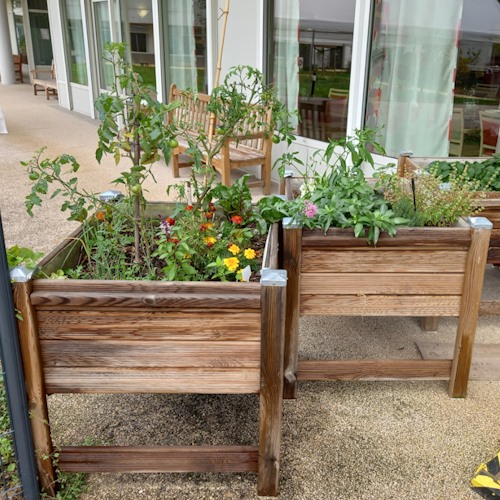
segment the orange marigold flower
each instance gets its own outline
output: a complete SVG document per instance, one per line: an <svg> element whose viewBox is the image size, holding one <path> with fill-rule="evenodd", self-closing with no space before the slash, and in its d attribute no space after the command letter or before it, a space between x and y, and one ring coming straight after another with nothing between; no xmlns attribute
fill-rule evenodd
<svg viewBox="0 0 500 500"><path fill-rule="evenodd" d="M209 203L209 209L211 212L215 212L216 210L216 208L214 204L213 203Z"/></svg>
<svg viewBox="0 0 500 500"><path fill-rule="evenodd" d="M213 217L213 213L211 212L206 212L205 215L207 219L212 219Z"/></svg>
<svg viewBox="0 0 500 500"><path fill-rule="evenodd" d="M173 218L169 217L166 219L169 225L172 226L175 224L175 220Z"/></svg>
<svg viewBox="0 0 500 500"><path fill-rule="evenodd" d="M233 255L237 255L241 250L238 246L234 244L230 244L228 247L229 253L230 251Z"/></svg>
<svg viewBox="0 0 500 500"><path fill-rule="evenodd" d="M96 214L97 219L100 221L104 221L106 218L106 212L104 211L98 211Z"/></svg>
<svg viewBox="0 0 500 500"><path fill-rule="evenodd" d="M231 221L235 224L241 224L243 222L243 218L239 215L235 215L231 217Z"/></svg>
<svg viewBox="0 0 500 500"><path fill-rule="evenodd" d="M228 269L231 273L237 271L239 264L239 259L235 257L231 257L223 260L224 264Z"/></svg>
<svg viewBox="0 0 500 500"><path fill-rule="evenodd" d="M244 256L248 259L253 259L256 257L256 253L254 249L250 248L248 248L244 250Z"/></svg>
<svg viewBox="0 0 500 500"><path fill-rule="evenodd" d="M186 205L185 209L187 210L185 211L191 211L193 210L193 206L191 205Z"/></svg>
<svg viewBox="0 0 500 500"><path fill-rule="evenodd" d="M200 225L200 231L206 231L207 229L207 224L203 223L201 224Z"/></svg>

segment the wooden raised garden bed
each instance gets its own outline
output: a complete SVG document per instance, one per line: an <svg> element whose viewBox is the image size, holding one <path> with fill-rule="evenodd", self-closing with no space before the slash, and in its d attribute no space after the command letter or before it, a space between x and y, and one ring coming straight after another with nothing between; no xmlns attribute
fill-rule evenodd
<svg viewBox="0 0 500 500"><path fill-rule="evenodd" d="M449 395L455 397L464 397L466 393L473 345L490 234L490 223L480 217L475 223L449 228L399 228L395 238L382 233L376 247L368 246L365 239L354 237L352 229L330 229L326 235L320 230L306 230L284 223L283 238L284 266L288 273L285 354L285 398L295 398L297 380L314 380L449 379ZM309 315L358 316L430 316L459 316L454 358L449 360L352 359L348 360L298 360L298 331L299 317Z"/></svg>
<svg viewBox="0 0 500 500"><path fill-rule="evenodd" d="M53 452L48 417L46 395L54 393L197 393L220 394L253 393L260 396L260 433L258 446L154 447L61 447L58 467L62 470L90 472L258 472L258 494L277 495L280 451L286 273L276 269L278 231L275 225L269 235L265 251L261 283L60 280L38 279L13 283L16 306L24 318L18 323L29 403L33 413L32 424L41 483L51 493L55 477L50 457ZM70 239L42 261L41 266L49 272L65 261L68 268L77 250L74 238Z"/></svg>

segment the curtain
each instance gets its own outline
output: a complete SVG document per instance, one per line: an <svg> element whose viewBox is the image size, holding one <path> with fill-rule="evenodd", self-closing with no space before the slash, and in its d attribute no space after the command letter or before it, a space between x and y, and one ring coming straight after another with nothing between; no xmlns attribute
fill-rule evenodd
<svg viewBox="0 0 500 500"><path fill-rule="evenodd" d="M275 0L275 28L274 39L275 43L274 66L274 83L278 97L287 107L291 111L296 110L298 106L299 80L298 68L299 46L298 34L299 32L299 0ZM292 126L297 126L297 123L293 123Z"/></svg>
<svg viewBox="0 0 500 500"><path fill-rule="evenodd" d="M182 89L197 89L197 78L195 48L194 19L194 15L193 0L188 1L184 0L168 0L168 47L170 66L170 81Z"/></svg>
<svg viewBox="0 0 500 500"><path fill-rule="evenodd" d="M453 106L453 93L457 56L457 44L463 5L463 0L418 0L376 0L370 64L366 118L366 126L373 128L383 127L378 138L389 154L396 157L402 150L411 150L417 156L448 156L448 138Z"/></svg>

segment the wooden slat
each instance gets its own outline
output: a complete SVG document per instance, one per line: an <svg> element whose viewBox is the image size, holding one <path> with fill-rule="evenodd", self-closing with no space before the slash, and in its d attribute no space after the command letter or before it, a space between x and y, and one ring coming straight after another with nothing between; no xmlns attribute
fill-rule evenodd
<svg viewBox="0 0 500 500"><path fill-rule="evenodd" d="M494 247L489 249L488 254L488 263L492 264L496 264L500 263L500 247Z"/></svg>
<svg viewBox="0 0 500 500"><path fill-rule="evenodd" d="M87 367L136 368L157 367L161 368L182 367L211 368L253 368L257 369L260 365L260 342L185 341L156 342L150 341L125 341L121 340L111 341L72 341L49 340L41 342L42 358L45 367Z"/></svg>
<svg viewBox="0 0 500 500"><path fill-rule="evenodd" d="M390 247L410 247L415 246L424 248L443 247L451 247L466 248L470 246L471 237L469 228L458 227L444 228L427 227L421 228L400 227L398 230L396 237L391 237L386 233L382 233L377 244L377 248ZM341 229L336 228L328 230L326 237L323 230L303 230L302 243L303 248L316 248L336 246L339 247L369 248L365 238L355 238L352 229Z"/></svg>
<svg viewBox="0 0 500 500"><path fill-rule="evenodd" d="M477 324L489 244L491 232L491 228L475 228L472 233L472 240L467 262L464 284L464 291L461 303L455 345L452 370L450 379L449 392L450 397L466 397L473 347Z"/></svg>
<svg viewBox="0 0 500 500"><path fill-rule="evenodd" d="M375 294L386 295L461 295L462 291L464 278L462 274L417 274L379 273L375 274L371 273L364 274L360 273L303 273L301 277L301 295L371 295Z"/></svg>
<svg viewBox="0 0 500 500"><path fill-rule="evenodd" d="M409 273L424 272L450 272L458 273L465 269L467 252L462 250L454 251L432 250L401 250L374 248L367 251L346 250L340 251L326 249L322 250L308 249L303 251L301 273L317 272L332 273L346 271L353 273L392 272Z"/></svg>
<svg viewBox="0 0 500 500"><path fill-rule="evenodd" d="M44 369L46 389L48 394L53 393L182 393L217 394L258 393L260 386L260 376L259 369L199 368L180 368L162 369L146 368L142 370L117 368L103 370L96 368L56 368L48 367Z"/></svg>
<svg viewBox="0 0 500 500"><path fill-rule="evenodd" d="M262 264L262 268L277 269L278 267L278 232L279 228L278 224L273 224L269 231L268 236L264 250L263 255Z"/></svg>
<svg viewBox="0 0 500 500"><path fill-rule="evenodd" d="M461 298L457 296L400 296L366 295L362 296L346 295L324 295L320 296L310 295L301 295L301 304L300 309L302 315L369 316L458 316Z"/></svg>
<svg viewBox="0 0 500 500"><path fill-rule="evenodd" d="M326 380L340 380L344 381L355 380L400 380L421 379L446 380L450 378L452 360L413 360L383 359L379 360L352 359L348 360L299 360L297 377L299 381Z"/></svg>
<svg viewBox="0 0 500 500"><path fill-rule="evenodd" d="M160 447L104 446L80 447L64 446L60 451L58 466L62 471L71 472L130 472L143 473L166 472L256 472L258 461L258 448L251 446L223 446L203 447L199 446L185 447Z"/></svg>
<svg viewBox="0 0 500 500"><path fill-rule="evenodd" d="M194 312L189 309L184 310L165 311L134 311L70 310L66 311L38 310L37 315L40 340L111 340L115 339L160 340L188 340L192 341L207 340L236 341L242 340L253 341L260 341L260 312L255 310L245 311L238 309L208 309Z"/></svg>
<svg viewBox="0 0 500 500"><path fill-rule="evenodd" d="M17 321L19 339L26 390L27 401L29 408L34 447L37 451L36 462L40 482L45 491L51 495L55 496L56 475L52 461L53 448L48 421L48 410L44 382L42 361L37 333L37 322L36 313L30 303L29 299L33 281L13 283L13 295L15 307L20 311L23 319Z"/></svg>
<svg viewBox="0 0 500 500"><path fill-rule="evenodd" d="M496 300L494 301L481 301L480 306L479 315L482 316L496 316L500 315L500 301Z"/></svg>

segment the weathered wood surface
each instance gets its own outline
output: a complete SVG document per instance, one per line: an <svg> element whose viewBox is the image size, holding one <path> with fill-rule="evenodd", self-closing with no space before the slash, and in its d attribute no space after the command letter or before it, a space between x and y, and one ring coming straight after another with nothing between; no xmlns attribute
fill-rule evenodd
<svg viewBox="0 0 500 500"><path fill-rule="evenodd" d="M458 316L460 309L460 296L432 296L364 295L300 295L300 315L324 315L347 316L437 316Z"/></svg>
<svg viewBox="0 0 500 500"><path fill-rule="evenodd" d="M233 367L258 368L260 364L260 342L216 341L160 341L162 342L136 340L132 341L114 340L108 341L92 340L76 341L46 340L41 342L42 359L45 367L79 367L94 366L115 368L126 367L143 368L149 367L164 368L176 367L183 368L199 367L204 368L229 368Z"/></svg>
<svg viewBox="0 0 500 500"><path fill-rule="evenodd" d="M278 269L278 258L279 232L279 228L278 224L273 224L270 229L270 231L266 243L263 254L262 263L262 269Z"/></svg>
<svg viewBox="0 0 500 500"><path fill-rule="evenodd" d="M284 353L285 331L286 296L286 286L262 286L262 328L260 394L260 410L258 484L258 494L264 496L278 496L279 486L280 455L283 389Z"/></svg>
<svg viewBox="0 0 500 500"><path fill-rule="evenodd" d="M283 264L287 272L288 279L287 283L285 333L284 374L284 398L291 399L296 397L296 377L298 357L299 322L300 308L300 287L302 259L302 251L301 246L302 232L302 228L288 228L283 230Z"/></svg>
<svg viewBox="0 0 500 500"><path fill-rule="evenodd" d="M472 357L473 347L476 330L484 278L485 268L490 238L491 229L475 228L472 232L472 241L467 260L463 295L461 303L454 353L452 370L450 378L449 393L450 397L462 397L466 396Z"/></svg>
<svg viewBox="0 0 500 500"><path fill-rule="evenodd" d="M427 248L440 249L449 247L459 249L467 249L470 245L471 238L470 229L462 227L443 228L431 227L418 227L414 228L406 227L399 227L397 237L391 237L386 233L382 233L377 244L377 248L391 247L406 248L418 247ZM352 229L346 229L332 228L327 231L326 236L323 230L308 230L303 232L302 239L302 245L303 249L328 247L341 247L370 248L364 238L355 238Z"/></svg>
<svg viewBox="0 0 500 500"><path fill-rule="evenodd" d="M405 250L397 249L375 248L371 247L361 253L359 249L331 250L326 253L324 250L308 249L303 251L301 266L301 273L319 272L328 273L350 272L355 273L396 273L441 272L445 273L454 272L463 272L466 263L467 251L463 250L454 251L446 250Z"/></svg>
<svg viewBox="0 0 500 500"><path fill-rule="evenodd" d="M157 310L144 310L138 314L137 310L68 310L58 311L38 308L37 314L39 337L42 341L49 340L95 340L104 341L115 340L128 341L132 340L171 341L177 340L182 341L260 341L261 314L258 310L226 309L208 309L195 312L191 309L184 309L167 311Z"/></svg>
<svg viewBox="0 0 500 500"><path fill-rule="evenodd" d="M186 308L233 308L260 309L260 285L256 283L167 282L135 281L82 280L55 280L42 279L34 281L33 292L31 296L32 305L60 308L86 307L84 308L103 307L144 308L148 307L177 309Z"/></svg>
<svg viewBox="0 0 500 500"><path fill-rule="evenodd" d="M87 447L81 446L76 447L66 446L61 448L58 465L62 471L71 472L130 472L143 473L166 472L256 472L258 461L258 448L253 446L173 447L91 446Z"/></svg>
<svg viewBox="0 0 500 500"><path fill-rule="evenodd" d="M463 274L456 274L434 273L430 274L416 273L324 273L319 272L315 273L303 273L301 277L301 294L308 295L416 295L461 295L463 284Z"/></svg>
<svg viewBox="0 0 500 500"><path fill-rule="evenodd" d="M38 472L41 485L47 493L55 496L55 481L56 477L52 462L53 449L48 422L48 411L46 397L46 388L44 382L42 361L39 342L37 335L37 322L36 313L30 302L30 295L32 288L32 282L13 283L13 294L15 306L22 314L22 321L17 321L27 397L27 401L30 413L34 447L37 451L36 458Z"/></svg>
<svg viewBox="0 0 500 500"><path fill-rule="evenodd" d="M450 376L452 360L437 360L385 359L376 360L364 359L351 359L347 360L299 360L297 376L299 381L328 380L348 381L357 380L401 380L420 379L447 380Z"/></svg>

